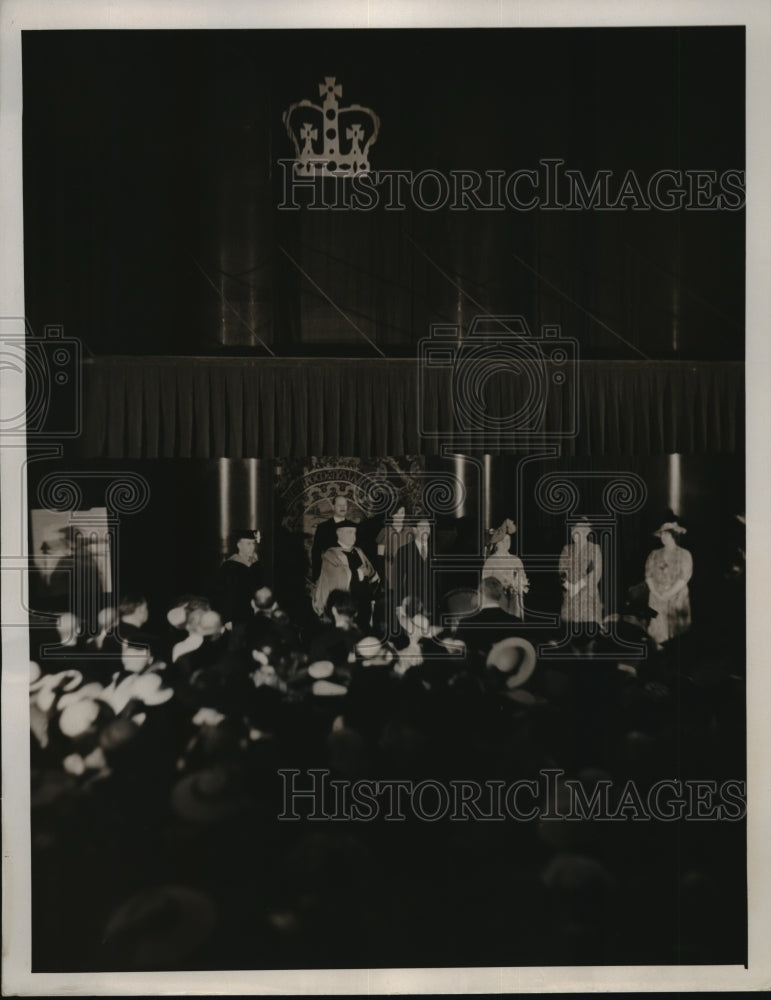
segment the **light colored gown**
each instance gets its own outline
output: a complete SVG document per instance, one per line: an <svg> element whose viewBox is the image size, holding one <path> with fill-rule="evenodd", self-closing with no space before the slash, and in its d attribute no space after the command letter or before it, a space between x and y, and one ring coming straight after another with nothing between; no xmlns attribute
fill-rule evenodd
<svg viewBox="0 0 771 1000"><path fill-rule="evenodd" d="M649 606L657 612L657 617L651 620L648 631L650 636L658 642L662 643L687 631L691 624L690 601L688 583L693 573L693 563L691 553L679 546L668 548L663 547L652 550L646 561L645 576L650 589ZM675 594L670 597L661 597L662 592L667 592L678 582L682 584Z"/></svg>
<svg viewBox="0 0 771 1000"><path fill-rule="evenodd" d="M523 594L528 585L528 581L521 558L510 553L497 553L488 557L483 564L482 578L497 578L504 587L505 595L502 606L505 611L519 618L524 618Z"/></svg>
<svg viewBox="0 0 771 1000"><path fill-rule="evenodd" d="M569 588L564 589L561 613L561 620L568 622L602 622L603 616L602 604L598 585L602 575L602 551L596 543L588 542L582 545L572 543L564 547L560 555L559 566L560 577L572 586L583 582L583 586L574 594Z"/></svg>

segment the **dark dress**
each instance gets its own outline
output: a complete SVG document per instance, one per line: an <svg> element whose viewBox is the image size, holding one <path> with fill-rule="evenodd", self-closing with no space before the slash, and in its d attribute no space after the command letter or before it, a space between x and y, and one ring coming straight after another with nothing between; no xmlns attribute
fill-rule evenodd
<svg viewBox="0 0 771 1000"><path fill-rule="evenodd" d="M241 624L249 622L253 616L251 602L256 590L264 585L264 574L261 562L257 561L248 566L239 559L232 557L222 563L215 583L212 604L213 608L219 612L224 623L230 622Z"/></svg>
<svg viewBox="0 0 771 1000"><path fill-rule="evenodd" d="M431 571L430 554L424 560L414 540L410 540L399 547L394 558L393 571L393 596L398 607L407 597L411 597L422 604L427 614L432 618L435 608L433 581Z"/></svg>
<svg viewBox="0 0 771 1000"><path fill-rule="evenodd" d="M496 643L515 634L520 620L509 614L500 607L487 607L482 609L477 613L464 619L457 633L458 638L463 640L469 650L473 650L486 654L492 647Z"/></svg>

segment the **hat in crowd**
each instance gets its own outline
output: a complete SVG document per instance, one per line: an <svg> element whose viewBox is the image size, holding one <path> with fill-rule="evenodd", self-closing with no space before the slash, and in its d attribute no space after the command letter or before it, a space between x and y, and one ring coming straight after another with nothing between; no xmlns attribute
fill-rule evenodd
<svg viewBox="0 0 771 1000"><path fill-rule="evenodd" d="M109 631L117 625L120 619L120 614L118 609L112 606L106 606L98 612L97 620L101 630L106 632Z"/></svg>
<svg viewBox="0 0 771 1000"><path fill-rule="evenodd" d="M173 689L169 687L163 687L163 681L159 674L151 672L135 676L131 691L132 697L139 700L149 707L157 706L168 702L174 695Z"/></svg>
<svg viewBox="0 0 771 1000"><path fill-rule="evenodd" d="M174 692L172 688L164 688L162 678L156 672L128 674L123 680L119 681L116 674L111 684L99 695L99 700L105 702L112 708L116 715L121 713L133 700L142 702L145 706L150 707L163 704L173 698Z"/></svg>
<svg viewBox="0 0 771 1000"><path fill-rule="evenodd" d="M374 636L370 635L365 635L356 643L355 650L362 660L368 660L378 656L382 651L382 644L381 640Z"/></svg>
<svg viewBox="0 0 771 1000"><path fill-rule="evenodd" d="M205 636L221 634L223 627L222 619L218 612L210 610L202 611L195 630L200 634Z"/></svg>
<svg viewBox="0 0 771 1000"><path fill-rule="evenodd" d="M517 529L515 524L511 519L507 518L498 528L492 529L488 532L489 544L494 545L503 539L507 535L511 535L515 533Z"/></svg>
<svg viewBox="0 0 771 1000"><path fill-rule="evenodd" d="M479 594L477 589L463 588L449 592L444 599L444 603L447 614L455 618L465 617L476 612L479 608Z"/></svg>
<svg viewBox="0 0 771 1000"><path fill-rule="evenodd" d="M42 770L34 767L30 773L30 791L31 797L30 802L31 808L42 808L54 804L63 798L77 793L78 789L77 783L73 776L59 768Z"/></svg>
<svg viewBox="0 0 771 1000"><path fill-rule="evenodd" d="M181 779L172 790L171 801L175 813L184 820L203 824L214 823L237 816L246 809L248 802L240 784L228 770L222 767L214 767L193 773Z"/></svg>
<svg viewBox="0 0 771 1000"><path fill-rule="evenodd" d="M73 669L66 670L55 674L39 673L39 666L37 676L32 670L29 688L30 693L37 693L37 705L44 711L50 710L56 698L56 692L60 689L66 692L72 691L82 684L83 678L80 671Z"/></svg>
<svg viewBox="0 0 771 1000"><path fill-rule="evenodd" d="M308 666L308 675L314 680L328 679L333 675L335 670L334 663L328 660L321 660L313 663Z"/></svg>
<svg viewBox="0 0 771 1000"><path fill-rule="evenodd" d="M180 630L184 628L187 618L187 610L184 604L172 607L166 614L167 620L172 627Z"/></svg>
<svg viewBox="0 0 771 1000"><path fill-rule="evenodd" d="M663 533L668 532L674 535L681 535L686 533L688 530L676 522L672 521L665 522L652 534L656 537L661 537Z"/></svg>
<svg viewBox="0 0 771 1000"><path fill-rule="evenodd" d="M74 690L64 694L58 699L58 707L61 712L69 706L85 700L95 700L104 690L103 685L97 682L90 682Z"/></svg>
<svg viewBox="0 0 771 1000"><path fill-rule="evenodd" d="M98 718L99 712L99 707L95 700L85 699L69 705L63 710L59 718L59 727L63 735L70 738L76 738L86 733Z"/></svg>
<svg viewBox="0 0 771 1000"><path fill-rule="evenodd" d="M115 753L131 743L139 731L139 726L130 719L119 718L111 721L105 725L100 734L99 739L100 748L107 753Z"/></svg>
<svg viewBox="0 0 771 1000"><path fill-rule="evenodd" d="M324 697L343 697L347 692L347 686L333 681L324 679L315 681L311 688L313 695Z"/></svg>
<svg viewBox="0 0 771 1000"><path fill-rule="evenodd" d="M372 635L365 635L356 643L355 654L357 661L366 667L390 667L393 662L395 653L392 647L386 642Z"/></svg>
<svg viewBox="0 0 771 1000"><path fill-rule="evenodd" d="M166 616L169 623L175 628L180 630L185 629L191 614L195 611L202 612L210 609L208 598L193 594L186 594L177 598L175 602L168 611Z"/></svg>
<svg viewBox="0 0 771 1000"><path fill-rule="evenodd" d="M344 696L347 692L348 675L330 660L321 660L313 662L308 666L297 671L291 680L292 687L309 690L315 696L327 697Z"/></svg>
<svg viewBox="0 0 771 1000"><path fill-rule="evenodd" d="M532 644L526 639L515 636L510 636L494 644L487 655L487 666L493 668L507 677L505 686L509 689L514 689L524 685L534 672L537 660L536 652Z"/></svg>
<svg viewBox="0 0 771 1000"><path fill-rule="evenodd" d="M121 655L121 663L125 671L139 674L153 662L153 654L149 646L131 643L125 640L122 642Z"/></svg>
<svg viewBox="0 0 771 1000"><path fill-rule="evenodd" d="M525 706L533 706L547 704L546 699L529 691L519 688L512 690L507 689L503 692L509 700Z"/></svg>
<svg viewBox="0 0 771 1000"><path fill-rule="evenodd" d="M184 886L165 885L146 889L122 903L111 915L103 932L102 943L109 952L113 968L124 968L130 971L156 970L163 969L175 970L183 967L207 941L217 923L217 906L207 895Z"/></svg>

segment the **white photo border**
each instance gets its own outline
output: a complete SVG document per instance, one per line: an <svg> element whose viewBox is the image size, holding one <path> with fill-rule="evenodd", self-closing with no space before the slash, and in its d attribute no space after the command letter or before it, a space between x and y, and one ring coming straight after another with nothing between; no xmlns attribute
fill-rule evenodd
<svg viewBox="0 0 771 1000"><path fill-rule="evenodd" d="M478 0L473 4L449 0L362 0L331 5L327 0L269 0L265 2L132 0L6 0L0 10L0 317L24 317L22 177L22 108L21 31L41 29L143 29L459 27L570 27L742 25L746 27L747 85L747 154L746 363L747 419L748 822L749 966L687 966L256 971L131 974L33 974L30 970L30 812L27 697L28 638L26 628L3 628L2 723L3 855L3 991L5 995L165 995L458 993L756 990L771 988L771 959L768 948L771 902L768 833L771 828L771 732L767 719L771 699L771 672L763 658L767 595L771 594L771 410L767 399L771 376L771 339L766 332L771 307L771 125L767 102L771 89L771 7L766 0L579 0ZM2 494L2 554L13 553L26 515L23 501L24 447L4 444L0 451ZM24 411L18 383L0 370L0 416ZM2 621L7 624L14 597L7 585L13 570L3 562Z"/></svg>

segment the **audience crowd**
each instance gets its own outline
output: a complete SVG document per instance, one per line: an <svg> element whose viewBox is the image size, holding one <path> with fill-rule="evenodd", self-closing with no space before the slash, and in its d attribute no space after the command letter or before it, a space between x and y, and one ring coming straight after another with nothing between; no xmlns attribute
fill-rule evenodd
<svg viewBox="0 0 771 1000"><path fill-rule="evenodd" d="M311 805L299 803L300 820L285 819L285 769L299 771L298 784L307 785L309 769L325 769L336 779L520 781L557 768L590 791L605 778L617 789L632 778L642 791L659 779L743 780L745 766L743 652L741 641L711 622L661 644L650 638L646 610L630 603L608 628L564 638L560 628L523 631L500 610L506 599L498 580L487 576L478 591L445 595L442 624L411 595L402 601L387 641L372 627L360 628L358 602L339 588L328 593L320 620L291 621L263 579L240 614L227 616L215 596L186 594L164 608L149 608L142 594L123 594L118 607L103 608L99 633L85 640L73 611L59 614L56 632L32 629L30 677L33 971L249 969L389 966L744 963L746 917L744 823L725 821L488 821L406 818L311 820ZM632 655L619 641L639 643L646 655Z"/></svg>

